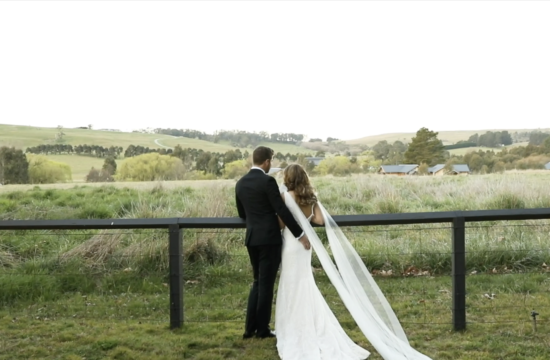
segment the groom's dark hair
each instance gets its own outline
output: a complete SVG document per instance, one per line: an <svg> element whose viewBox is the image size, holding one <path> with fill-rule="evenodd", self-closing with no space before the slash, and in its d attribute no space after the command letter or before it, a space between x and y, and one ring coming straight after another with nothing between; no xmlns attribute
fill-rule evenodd
<svg viewBox="0 0 550 360"><path fill-rule="evenodd" d="M258 146L253 152L253 161L254 165L260 165L269 159L272 159L274 154L274 150L268 147L262 146Z"/></svg>

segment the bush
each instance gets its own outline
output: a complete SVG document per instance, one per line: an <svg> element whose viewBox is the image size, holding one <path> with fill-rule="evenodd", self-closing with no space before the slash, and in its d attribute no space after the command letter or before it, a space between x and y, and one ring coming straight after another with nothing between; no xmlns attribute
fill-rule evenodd
<svg viewBox="0 0 550 360"><path fill-rule="evenodd" d="M114 180L110 171L104 169L98 170L93 167L92 167L90 171L85 178L86 183L87 182L113 182Z"/></svg>
<svg viewBox="0 0 550 360"><path fill-rule="evenodd" d="M208 238L210 239L199 239L194 242L184 251L185 261L191 264L204 263L213 264L218 263L222 261L227 257L227 253L219 247L216 243L214 239Z"/></svg>
<svg viewBox="0 0 550 360"><path fill-rule="evenodd" d="M327 158L321 161L314 171L320 175L325 175L344 176L359 172L360 168L357 163L352 163L348 157L342 156L336 156Z"/></svg>
<svg viewBox="0 0 550 360"><path fill-rule="evenodd" d="M379 213L384 214L401 213L402 211L401 206L398 200L386 199L381 199L377 204L377 208Z"/></svg>
<svg viewBox="0 0 550 360"><path fill-rule="evenodd" d="M515 194L511 193L504 193L497 195L493 200L489 201L486 207L489 209L522 209L526 207L525 201L519 196Z"/></svg>
<svg viewBox="0 0 550 360"><path fill-rule="evenodd" d="M429 165L427 163L422 163L418 168L418 170L417 171L419 175L428 175L429 171Z"/></svg>
<svg viewBox="0 0 550 360"><path fill-rule="evenodd" d="M249 171L250 165L247 160L238 160L226 164L223 173L224 178L229 179L234 179L239 178L246 174Z"/></svg>
<svg viewBox="0 0 550 360"><path fill-rule="evenodd" d="M45 156L28 154L29 162L29 181L34 184L39 184L63 182L67 182L72 181L72 175L70 166L66 164L49 160Z"/></svg>
<svg viewBox="0 0 550 360"><path fill-rule="evenodd" d="M180 159L167 155L161 155L157 153L149 153L130 158L124 161L118 169L116 178L119 180L136 181L178 180L184 179L185 172L184 165Z"/></svg>

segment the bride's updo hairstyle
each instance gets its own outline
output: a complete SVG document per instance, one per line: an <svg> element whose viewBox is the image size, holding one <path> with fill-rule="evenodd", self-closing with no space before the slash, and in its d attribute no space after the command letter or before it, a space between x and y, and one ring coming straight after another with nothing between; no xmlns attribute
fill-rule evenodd
<svg viewBox="0 0 550 360"><path fill-rule="evenodd" d="M307 174L303 167L297 164L291 164L285 168L284 173L284 185L287 187L288 191L294 191L296 201L299 205L304 206L312 205L317 202L317 198L311 185Z"/></svg>

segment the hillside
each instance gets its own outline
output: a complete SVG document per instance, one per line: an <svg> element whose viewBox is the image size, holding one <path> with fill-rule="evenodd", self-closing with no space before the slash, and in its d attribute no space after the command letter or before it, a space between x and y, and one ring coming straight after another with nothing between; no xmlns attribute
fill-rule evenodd
<svg viewBox="0 0 550 360"><path fill-rule="evenodd" d="M105 147L114 146L122 146L124 149L130 145L139 145L153 149L158 148L172 148L179 145L185 148L194 148L214 152L224 152L237 149L229 144L217 143L201 140L182 137L174 137L162 134L150 134L134 132L119 132L83 129L76 129L64 128L63 131L65 135L63 143L73 145L80 145L84 144L93 145L100 145ZM56 128L46 128L26 126L8 125L0 124L0 146L5 146L18 148L24 150L28 147L35 146L42 144L55 144L55 136L58 131ZM301 147L289 144L267 143L263 144L272 147L275 151L279 151L283 153L297 153L301 152L308 153L311 151ZM247 149L241 148L241 152Z"/></svg>
<svg viewBox="0 0 550 360"><path fill-rule="evenodd" d="M228 143L215 143L203 140L159 134L153 134L133 132L122 132L82 129L63 128L63 144L78 145L99 145L105 147L120 146L125 149L130 145L139 145L153 149L166 148L174 148L177 144L184 148L190 148L201 149L206 151L223 153L237 149ZM0 146L15 147L24 151L28 147L32 147L42 144L54 144L58 129L0 124ZM49 154L46 158L67 164L71 167L73 183L84 182L86 176L92 167L101 168L105 159L88 156L81 156L74 154L65 154L57 155ZM263 143L259 144L271 147L277 152L294 154L299 153L312 154L312 150L290 144L268 143ZM245 150L252 151L252 149L239 148L243 153ZM125 159L116 159L117 163L121 163Z"/></svg>
<svg viewBox="0 0 550 360"><path fill-rule="evenodd" d="M442 141L444 145L450 145L462 140L466 140L471 136L477 133L480 135L490 131L494 132L507 130L511 135L515 132L529 132L537 130L545 132L546 131L550 131L550 128L545 128L543 129L498 129L476 130L446 131L439 131L438 138ZM392 133L369 136L351 140L347 140L346 143L352 145L365 145L372 146L381 141L385 140L389 143L392 143L396 141L409 142L417 134L415 133Z"/></svg>

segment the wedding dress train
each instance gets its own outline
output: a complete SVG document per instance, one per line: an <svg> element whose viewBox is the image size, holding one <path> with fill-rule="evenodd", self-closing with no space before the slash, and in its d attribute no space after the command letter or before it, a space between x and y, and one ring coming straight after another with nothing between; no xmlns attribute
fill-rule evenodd
<svg viewBox="0 0 550 360"><path fill-rule="evenodd" d="M303 246L286 228L283 232L283 249L281 270L276 304L275 327L279 356L284 360L293 360L364 359L368 357L369 352L355 344L347 335L330 309L315 283L311 268L311 251L305 250ZM323 215L329 243L336 265L334 263L306 217L288 192L283 191L286 204L306 234L326 273L346 307L362 332L382 357L387 360L431 360L410 346L403 330L392 309L355 250L337 225L319 201L318 206Z"/></svg>

